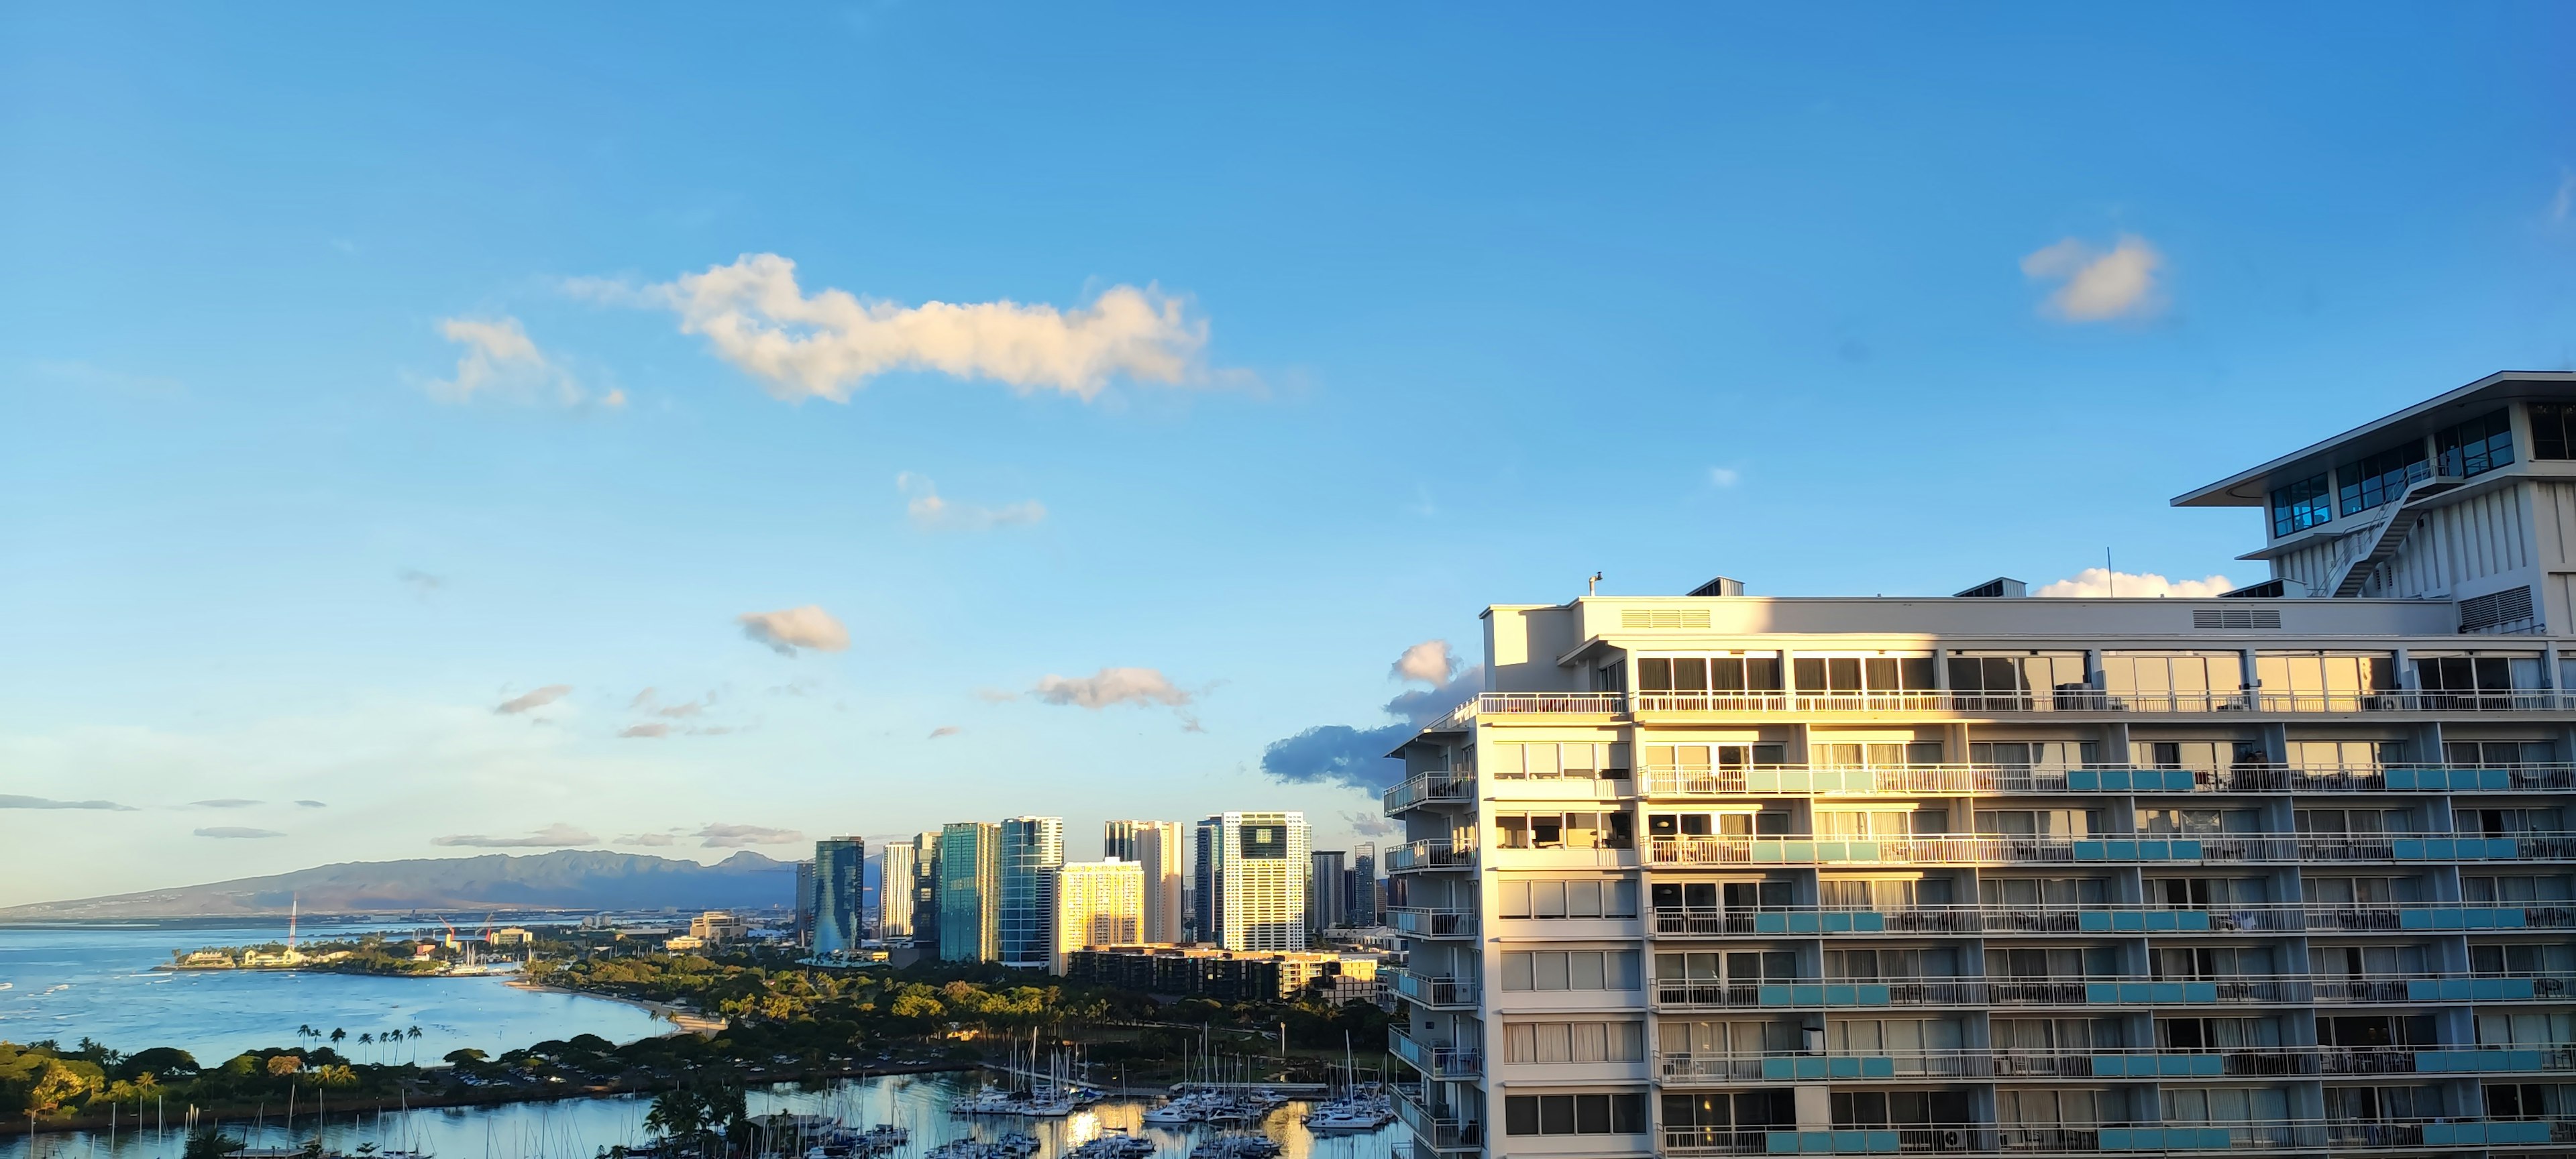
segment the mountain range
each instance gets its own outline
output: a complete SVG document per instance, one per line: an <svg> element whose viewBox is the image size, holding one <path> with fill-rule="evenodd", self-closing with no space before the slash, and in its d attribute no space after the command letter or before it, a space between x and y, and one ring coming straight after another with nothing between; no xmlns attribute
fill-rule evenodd
<svg viewBox="0 0 2576 1159"><path fill-rule="evenodd" d="M283 916L292 903L307 915L397 913L413 910L511 910L754 909L787 905L793 892L793 865L745 850L711 866L681 859L600 851L565 850L533 855L493 854L455 858L340 863L269 876L0 909L0 921Z"/></svg>

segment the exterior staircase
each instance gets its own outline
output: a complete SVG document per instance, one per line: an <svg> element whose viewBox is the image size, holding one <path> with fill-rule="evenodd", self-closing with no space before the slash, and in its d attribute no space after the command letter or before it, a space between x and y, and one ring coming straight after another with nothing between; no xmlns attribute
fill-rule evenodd
<svg viewBox="0 0 2576 1159"><path fill-rule="evenodd" d="M2428 508L2420 501L2458 488L2465 480L2457 475L2434 475L2412 481L2397 500L2388 504L2376 523L2343 539L2345 558L2336 572L2329 592L2333 598L2356 598L2374 571L2399 551Z"/></svg>

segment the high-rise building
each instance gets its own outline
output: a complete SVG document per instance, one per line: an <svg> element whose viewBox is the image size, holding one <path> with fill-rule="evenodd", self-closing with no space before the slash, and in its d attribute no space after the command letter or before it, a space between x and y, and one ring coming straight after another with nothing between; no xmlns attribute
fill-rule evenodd
<svg viewBox="0 0 2576 1159"><path fill-rule="evenodd" d="M1311 866L1307 884L1307 920L1310 939L1318 937L1326 930L1348 925L1348 912L1346 906L1345 851L1311 851L1310 860Z"/></svg>
<svg viewBox="0 0 2576 1159"><path fill-rule="evenodd" d="M1185 939L1182 837L1183 824L1176 821L1119 820L1105 823L1103 857L1139 863L1144 880L1145 910L1143 940L1150 943L1174 943Z"/></svg>
<svg viewBox="0 0 2576 1159"><path fill-rule="evenodd" d="M1308 826L1301 812L1227 812L1198 821L1199 873L1202 891L1199 907L1204 924L1198 937L1230 950L1303 950L1308 944L1306 913L1307 879L1310 870Z"/></svg>
<svg viewBox="0 0 2576 1159"><path fill-rule="evenodd" d="M1092 946L1135 945L1142 939L1144 919L1144 876L1138 863L1111 858L1101 862L1063 864L1056 869L1053 893L1056 909L1051 925L1053 942L1048 965L1053 973L1065 974L1067 954Z"/></svg>
<svg viewBox="0 0 2576 1159"><path fill-rule="evenodd" d="M912 840L914 872L911 882L912 898L912 936L915 947L925 959L937 957L941 917L938 888L942 870L940 859L938 831L924 831Z"/></svg>
<svg viewBox="0 0 2576 1159"><path fill-rule="evenodd" d="M1354 927L1369 927L1381 924L1377 895L1377 857L1374 843L1363 842L1355 845L1351 867L1344 877L1345 903L1349 924Z"/></svg>
<svg viewBox="0 0 2576 1159"><path fill-rule="evenodd" d="M864 936L861 916L865 869L865 842L858 836L842 836L817 841L814 862L815 931L813 946L816 955L844 954L858 949Z"/></svg>
<svg viewBox="0 0 2576 1159"><path fill-rule="evenodd" d="M2576 1136L2561 1054L2576 1016L2576 553L2576 373L2497 375L2181 495L2176 506L2255 508L2270 578L2204 597L2129 589L2041 599L2000 578L1947 597L1752 597L1722 578L1689 595L1494 605L1485 612L1487 691L1399 747L1407 777L1384 796L1411 842L1388 851L1390 915L1407 952L1392 1050L1414 1074L1395 1084L1411 1156L2222 1153L2311 1156L2524 1154Z"/></svg>
<svg viewBox="0 0 2576 1159"><path fill-rule="evenodd" d="M1000 826L986 821L945 824L939 838L940 875L938 885L940 958L949 961L999 961L1001 954L999 919L1001 908Z"/></svg>
<svg viewBox="0 0 2576 1159"><path fill-rule="evenodd" d="M896 842L888 844L880 853L878 894L879 903L878 937L882 939L909 939L912 935L914 920L915 878L915 851L912 843Z"/></svg>
<svg viewBox="0 0 2576 1159"><path fill-rule="evenodd" d="M999 917L1000 959L1005 965L1034 969L1047 969L1054 953L1054 931L1056 870L1063 865L1063 822L1061 817L1021 817L1004 820L1000 827L1001 911Z"/></svg>
<svg viewBox="0 0 2576 1159"><path fill-rule="evenodd" d="M795 862L794 908L792 940L799 947L811 948L815 929L816 902L814 862L809 858Z"/></svg>

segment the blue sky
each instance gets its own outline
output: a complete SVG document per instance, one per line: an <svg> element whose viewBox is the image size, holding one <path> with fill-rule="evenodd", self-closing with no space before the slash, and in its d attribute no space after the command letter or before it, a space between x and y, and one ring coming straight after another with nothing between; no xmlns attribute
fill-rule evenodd
<svg viewBox="0 0 2576 1159"><path fill-rule="evenodd" d="M1997 574L2057 581L2115 554L2121 571L2246 579L2255 515L2168 510L2178 491L2493 370L2576 365L2576 80L2558 56L2576 26L2565 6L1963 7L1166 11L900 4L835 8L307 10L10 7L0 25L0 795L125 809L0 809L3 904L365 859L471 853L475 837L700 856L1023 812L1064 814L1083 857L1101 818L1303 807L1333 848L1375 813L1370 794L1264 772L1267 747L1316 726L1386 727L1399 654L1436 639L1472 654L1483 603L1563 600L1597 569L1611 593L1677 593L1721 571L1766 594L1944 593ZM753 640L741 616L815 607L847 636L838 650ZM847 327L814 301L830 289L882 307ZM690 304L681 278L713 272L744 294ZM786 371L758 349L785 330L808 342ZM905 313L927 302L988 306L973 317ZM1142 319L1087 316L1100 303L1143 303Z"/></svg>

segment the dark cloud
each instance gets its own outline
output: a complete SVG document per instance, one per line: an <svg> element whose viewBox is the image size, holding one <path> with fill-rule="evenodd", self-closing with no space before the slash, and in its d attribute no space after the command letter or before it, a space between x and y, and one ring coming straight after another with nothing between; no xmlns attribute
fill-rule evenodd
<svg viewBox="0 0 2576 1159"><path fill-rule="evenodd" d="M132 807L104 800L74 801L57 800L23 795L0 794L0 809L67 809L117 811L137 811Z"/></svg>
<svg viewBox="0 0 2576 1159"><path fill-rule="evenodd" d="M326 803L318 800L304 799L299 799L293 803L299 807L312 808L322 808L327 807Z"/></svg>
<svg viewBox="0 0 2576 1159"><path fill-rule="evenodd" d="M1407 650L1394 666L1394 676L1435 687L1403 691L1385 703L1382 711L1399 722L1365 729L1343 725L1319 725L1266 746L1261 763L1265 773L1283 782L1331 784L1378 792L1403 779L1403 764L1384 754L1482 690L1482 666L1459 670L1444 641L1428 641Z"/></svg>

